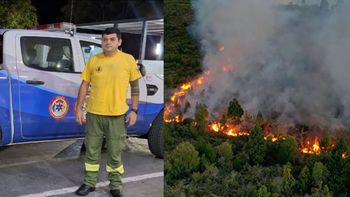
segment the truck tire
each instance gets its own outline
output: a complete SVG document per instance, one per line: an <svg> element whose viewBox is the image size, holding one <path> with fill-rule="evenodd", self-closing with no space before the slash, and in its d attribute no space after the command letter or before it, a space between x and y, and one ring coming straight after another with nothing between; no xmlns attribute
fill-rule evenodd
<svg viewBox="0 0 350 197"><path fill-rule="evenodd" d="M153 122L148 135L148 145L151 152L158 158L163 158L164 145L163 134L163 129L164 125L163 118L163 109L157 116L155 120Z"/></svg>

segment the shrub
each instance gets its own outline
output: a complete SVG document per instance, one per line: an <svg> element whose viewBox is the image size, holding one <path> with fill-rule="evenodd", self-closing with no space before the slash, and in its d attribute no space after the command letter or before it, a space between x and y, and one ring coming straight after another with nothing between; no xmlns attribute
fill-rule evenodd
<svg viewBox="0 0 350 197"><path fill-rule="evenodd" d="M218 146L216 147L218 148L216 148L219 155L219 156L224 158L226 162L231 162L233 158L232 145L228 142L224 142Z"/></svg>
<svg viewBox="0 0 350 197"><path fill-rule="evenodd" d="M198 153L192 144L188 142L183 142L176 146L176 147L168 156L166 163L166 167L168 168L166 172L172 177L177 178L183 178L189 175L193 172L197 170L200 163L200 158L198 155Z"/></svg>

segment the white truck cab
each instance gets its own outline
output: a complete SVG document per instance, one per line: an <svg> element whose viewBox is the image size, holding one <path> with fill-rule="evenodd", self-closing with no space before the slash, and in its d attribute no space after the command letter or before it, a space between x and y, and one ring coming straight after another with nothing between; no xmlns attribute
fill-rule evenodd
<svg viewBox="0 0 350 197"><path fill-rule="evenodd" d="M11 145L23 143L84 137L84 126L79 126L75 121L74 106L81 81L80 75L88 58L98 53L102 52L100 40L85 36L66 34L62 32L54 32L38 30L24 30L0 29L0 145ZM140 79L140 98L138 118L137 124L128 129L128 135L147 137L149 141L149 145L152 153L159 157L163 157L163 137L162 133L163 125L163 69L157 73L148 72L148 68L154 64L153 72L157 72L156 68L163 68L163 60L153 61L141 60L146 69L146 75ZM130 94L127 102L130 104Z"/></svg>

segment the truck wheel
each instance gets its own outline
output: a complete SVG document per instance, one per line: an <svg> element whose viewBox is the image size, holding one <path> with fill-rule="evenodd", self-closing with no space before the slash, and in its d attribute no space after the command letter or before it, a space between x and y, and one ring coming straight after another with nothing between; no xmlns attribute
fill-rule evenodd
<svg viewBox="0 0 350 197"><path fill-rule="evenodd" d="M155 120L153 122L148 135L148 143L150 151L158 158L163 158L163 148L164 143L163 136L163 129L164 125L163 118L163 109L157 116Z"/></svg>

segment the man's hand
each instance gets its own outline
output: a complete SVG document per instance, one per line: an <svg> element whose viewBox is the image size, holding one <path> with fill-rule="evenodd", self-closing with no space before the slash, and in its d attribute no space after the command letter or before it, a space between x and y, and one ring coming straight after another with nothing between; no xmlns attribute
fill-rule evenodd
<svg viewBox="0 0 350 197"><path fill-rule="evenodd" d="M132 126L136 123L137 119L137 114L133 111L131 111L128 115L126 119L126 123L128 123L128 127Z"/></svg>
<svg viewBox="0 0 350 197"><path fill-rule="evenodd" d="M86 122L86 118L85 118L81 108L77 107L75 111L76 111L76 122L80 125L84 124Z"/></svg>
<svg viewBox="0 0 350 197"><path fill-rule="evenodd" d="M76 122L80 125L84 124L86 121L84 114L82 110L82 106L87 95L90 82L85 81L83 80L80 86L77 100L75 104L74 105L74 113L76 118Z"/></svg>

